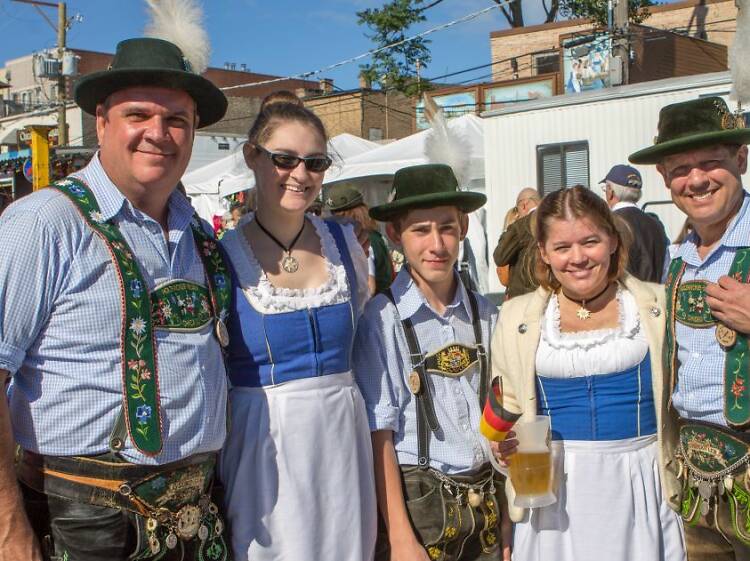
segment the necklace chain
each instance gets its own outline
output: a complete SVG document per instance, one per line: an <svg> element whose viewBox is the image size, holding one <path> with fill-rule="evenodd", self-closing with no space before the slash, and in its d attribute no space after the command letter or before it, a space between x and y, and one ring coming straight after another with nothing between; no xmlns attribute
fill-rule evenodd
<svg viewBox="0 0 750 561"><path fill-rule="evenodd" d="M299 239L304 229L305 225L304 219L300 229L288 247L281 243L270 231L265 228L256 215L255 217L255 221L259 228L274 242L288 254L291 253L292 249Z"/></svg>

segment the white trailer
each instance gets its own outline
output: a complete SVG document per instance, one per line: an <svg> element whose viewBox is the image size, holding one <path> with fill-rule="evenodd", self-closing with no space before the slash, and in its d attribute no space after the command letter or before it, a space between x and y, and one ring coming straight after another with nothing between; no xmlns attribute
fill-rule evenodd
<svg viewBox="0 0 750 561"><path fill-rule="evenodd" d="M728 100L731 83L728 71L642 83L580 94L566 95L526 102L513 106L484 113L485 187L488 198L487 233L491 254L502 231L502 222L507 210L514 206L517 193L524 187L535 187L543 194L561 187L570 187L580 182L603 196L599 183L613 164L627 163L627 155L654 142L660 108L666 105L699 97L719 95ZM654 166L636 166L643 176L644 194L639 204L659 215L672 240L680 230L686 217L669 201L669 193ZM490 292L503 291L494 273L489 273Z"/></svg>

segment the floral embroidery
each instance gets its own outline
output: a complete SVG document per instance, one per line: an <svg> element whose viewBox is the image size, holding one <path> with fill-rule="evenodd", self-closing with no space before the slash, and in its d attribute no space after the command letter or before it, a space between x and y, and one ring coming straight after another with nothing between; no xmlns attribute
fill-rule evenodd
<svg viewBox="0 0 750 561"><path fill-rule="evenodd" d="M92 211L89 213L89 217L95 222L100 223L104 222L104 219L102 213L98 211Z"/></svg>
<svg viewBox="0 0 750 561"><path fill-rule="evenodd" d="M147 405L140 405L136 411L136 417L139 423L143 425L147 424L151 416L152 412L152 408Z"/></svg>

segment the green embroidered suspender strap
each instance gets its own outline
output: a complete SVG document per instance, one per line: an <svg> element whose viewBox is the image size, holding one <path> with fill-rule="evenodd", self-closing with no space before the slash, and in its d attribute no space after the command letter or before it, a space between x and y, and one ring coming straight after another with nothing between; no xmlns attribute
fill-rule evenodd
<svg viewBox="0 0 750 561"><path fill-rule="evenodd" d="M750 425L750 356L748 334L737 334L726 326L715 320L705 299L706 281L691 281L680 284L686 266L681 257L671 261L666 279L667 321L666 338L664 348L664 366L670 373L670 389L672 394L676 386L677 360L676 321L695 328L708 328L716 325L716 337L726 353L724 373L724 416L729 426L735 429L744 429ZM743 283L750 283L750 248L742 248L737 250L727 275Z"/></svg>
<svg viewBox="0 0 750 561"><path fill-rule="evenodd" d="M161 431L162 427L160 406L156 349L151 314L150 296L131 249L117 227L104 221L98 204L92 192L83 182L71 177L51 184L71 200L86 222L104 242L115 268L121 294L122 320L121 348L123 357L122 364L123 406L126 428L133 444L142 454L156 456L162 449Z"/></svg>
<svg viewBox="0 0 750 561"><path fill-rule="evenodd" d="M231 302L231 279L229 270L215 240L205 232L201 225L200 220L196 214L193 218L191 225L195 242L206 273L207 283L216 325L217 336L222 346L226 347L228 343L228 335L225 324L228 315Z"/></svg>
<svg viewBox="0 0 750 561"><path fill-rule="evenodd" d="M201 228L200 219L195 215L191 224L192 234L206 274L208 289L188 281L173 281L149 293L130 249L116 226L102 221L100 210L93 194L85 184L73 178L67 178L52 185L68 196L90 226L104 241L116 270L120 286L123 315L123 404L109 438L109 446L113 453L123 449L125 437L129 436L137 449L147 455L157 455L161 449L161 426L156 349L153 330L164 329L191 331L203 328L212 318L215 322L216 334L223 348L229 343L225 322L231 301L231 280L228 268L215 241ZM149 346L139 346L139 340L148 339ZM138 301L136 305L130 301L134 296Z"/></svg>

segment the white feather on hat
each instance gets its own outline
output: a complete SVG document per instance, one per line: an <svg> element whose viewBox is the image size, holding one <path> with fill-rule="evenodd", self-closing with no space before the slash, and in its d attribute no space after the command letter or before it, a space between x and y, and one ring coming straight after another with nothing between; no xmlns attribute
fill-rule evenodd
<svg viewBox="0 0 750 561"><path fill-rule="evenodd" d="M460 187L465 188L468 183L470 152L469 144L464 138L449 127L442 108L429 96L424 94L424 117L430 122L431 127L425 140L425 154L430 163L443 164L449 165L452 169Z"/></svg>
<svg viewBox="0 0 750 561"><path fill-rule="evenodd" d="M750 0L735 0L738 9L736 30L733 43L729 52L729 63L733 84L731 97L743 105L750 105L750 64L748 64L748 56L750 56Z"/></svg>
<svg viewBox="0 0 750 561"><path fill-rule="evenodd" d="M195 73L202 74L208 66L210 55L210 45L208 36L203 26L203 10L195 0L146 0L148 5L151 19L145 30L145 34L150 37L162 39L173 43L180 49Z"/></svg>

